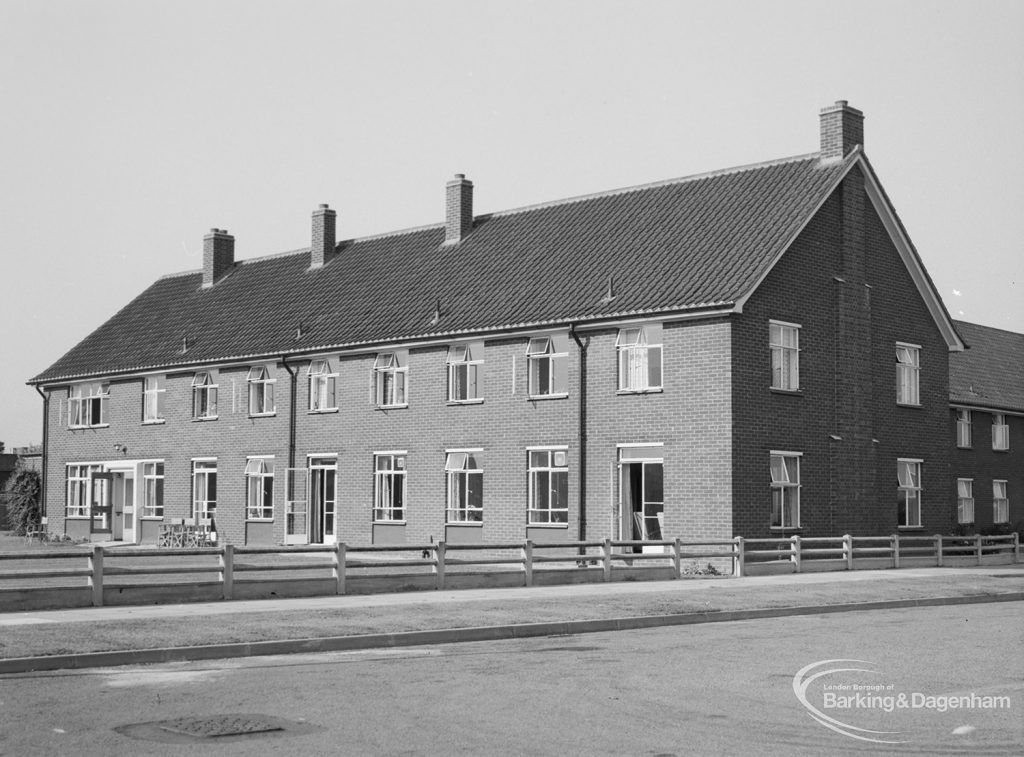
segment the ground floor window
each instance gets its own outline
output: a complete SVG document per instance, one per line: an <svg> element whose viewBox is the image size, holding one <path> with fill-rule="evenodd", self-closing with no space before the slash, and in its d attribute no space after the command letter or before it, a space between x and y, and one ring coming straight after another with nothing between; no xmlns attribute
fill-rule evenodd
<svg viewBox="0 0 1024 757"><path fill-rule="evenodd" d="M377 522L400 522L405 520L406 476L406 453L384 453L375 455L375 502L373 518Z"/></svg>
<svg viewBox="0 0 1024 757"><path fill-rule="evenodd" d="M66 517L72 518L77 517L89 517L89 507L90 473L99 470L99 466L81 465L67 465L67 474Z"/></svg>
<svg viewBox="0 0 1024 757"><path fill-rule="evenodd" d="M772 452L770 456L771 498L771 506L770 527L775 528L800 528L800 453Z"/></svg>
<svg viewBox="0 0 1024 757"><path fill-rule="evenodd" d="M957 479L957 515L959 524L970 524L974 523L973 479Z"/></svg>
<svg viewBox="0 0 1024 757"><path fill-rule="evenodd" d="M529 525L568 524L568 452L564 449L535 449L528 452L529 501L528 508L528 521Z"/></svg>
<svg viewBox="0 0 1024 757"><path fill-rule="evenodd" d="M247 520L272 520L274 509L274 458L248 458L245 473L247 484Z"/></svg>
<svg viewBox="0 0 1024 757"><path fill-rule="evenodd" d="M456 451L447 453L445 467L447 478L447 523L482 522L483 516L483 472L482 451Z"/></svg>
<svg viewBox="0 0 1024 757"><path fill-rule="evenodd" d="M1009 504L1007 490L1007 481L1003 480L993 480L993 523L1009 523Z"/></svg>
<svg viewBox="0 0 1024 757"><path fill-rule="evenodd" d="M217 488L217 462L213 460L198 460L193 462L193 498L192 513L193 517L201 519L212 519L216 510Z"/></svg>
<svg viewBox="0 0 1024 757"><path fill-rule="evenodd" d="M164 462L143 463L144 496L142 516L148 518L162 518L164 514Z"/></svg>
<svg viewBox="0 0 1024 757"><path fill-rule="evenodd" d="M922 486L921 479L921 461L900 459L897 463L898 483L897 499L898 527L917 527L921 526L920 511Z"/></svg>

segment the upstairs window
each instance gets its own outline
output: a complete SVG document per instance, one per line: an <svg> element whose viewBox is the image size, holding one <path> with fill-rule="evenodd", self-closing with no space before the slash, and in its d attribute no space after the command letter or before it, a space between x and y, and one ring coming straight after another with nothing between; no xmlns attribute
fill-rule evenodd
<svg viewBox="0 0 1024 757"><path fill-rule="evenodd" d="M616 341L618 356L618 380L619 390L636 392L662 388L662 329L660 324L649 324L642 327L620 329Z"/></svg>
<svg viewBox="0 0 1024 757"><path fill-rule="evenodd" d="M407 405L408 351L396 351L377 354L374 364L376 391L376 404L381 407L402 407Z"/></svg>
<svg viewBox="0 0 1024 757"><path fill-rule="evenodd" d="M529 525L568 524L568 452L563 449L540 449L528 451L528 467L529 491L528 520Z"/></svg>
<svg viewBox="0 0 1024 757"><path fill-rule="evenodd" d="M800 455L796 453L772 452L770 456L771 496L771 514L770 527L775 528L799 528L800 480Z"/></svg>
<svg viewBox="0 0 1024 757"><path fill-rule="evenodd" d="M94 382L73 385L69 390L69 413L68 424L70 428L81 428L103 426L107 425L107 420L109 393L109 383L101 382Z"/></svg>
<svg viewBox="0 0 1024 757"><path fill-rule="evenodd" d="M164 421L165 416L165 399L166 393L165 376L145 376L143 390L143 421L148 423Z"/></svg>
<svg viewBox="0 0 1024 757"><path fill-rule="evenodd" d="M973 479L957 479L957 522L960 524L974 524L974 512Z"/></svg>
<svg viewBox="0 0 1024 757"><path fill-rule="evenodd" d="M389 454L375 454L375 495L374 522L400 522L405 520L406 469L406 457L404 453Z"/></svg>
<svg viewBox="0 0 1024 757"><path fill-rule="evenodd" d="M568 334L530 338L527 351L528 363L528 392L531 397L564 396L568 395L567 365Z"/></svg>
<svg viewBox="0 0 1024 757"><path fill-rule="evenodd" d="M483 480L482 453L478 451L448 452L445 467L448 485L447 523L466 523L483 522Z"/></svg>
<svg viewBox="0 0 1024 757"><path fill-rule="evenodd" d="M769 337L771 357L771 388L788 391L796 391L800 388L799 365L799 338L800 326L793 324L771 321L769 325Z"/></svg>
<svg viewBox="0 0 1024 757"><path fill-rule="evenodd" d="M273 520L274 482L274 458L248 458L245 470L245 474L247 485L247 503L246 516L248 520Z"/></svg>
<svg viewBox="0 0 1024 757"><path fill-rule="evenodd" d="M197 419L213 419L217 417L217 393L218 387L211 372L197 372L192 381L193 398L193 405L192 418Z"/></svg>
<svg viewBox="0 0 1024 757"><path fill-rule="evenodd" d="M921 526L920 511L922 486L921 481L921 460L897 460L898 478L897 505L899 527L917 527Z"/></svg>
<svg viewBox="0 0 1024 757"><path fill-rule="evenodd" d="M332 372L329 360L313 360L306 371L309 381L309 410L313 412L335 410L337 409L336 396L336 387L338 374Z"/></svg>
<svg viewBox="0 0 1024 757"><path fill-rule="evenodd" d="M993 415L992 428L992 449L1004 451L1009 449L1009 427L1007 423L1005 414L997 413Z"/></svg>
<svg viewBox="0 0 1024 757"><path fill-rule="evenodd" d="M919 405L920 346L897 343L896 350L897 369L896 373L897 395L897 403L903 405Z"/></svg>
<svg viewBox="0 0 1024 757"><path fill-rule="evenodd" d="M482 372L484 349L482 342L462 345L453 345L449 347L447 357L448 379L448 400L452 402L463 402L474 401L482 399Z"/></svg>
<svg viewBox="0 0 1024 757"><path fill-rule="evenodd" d="M272 378L268 366L252 366L249 371L247 377L249 401L249 416L273 415L276 411L274 397L274 386L276 379Z"/></svg>
<svg viewBox="0 0 1024 757"><path fill-rule="evenodd" d="M1009 506L1007 490L1007 481L1003 480L993 480L993 523L1009 523Z"/></svg>
<svg viewBox="0 0 1024 757"><path fill-rule="evenodd" d="M972 445L972 419L970 410L962 409L957 410L956 424L956 437L957 447L962 448L970 448Z"/></svg>

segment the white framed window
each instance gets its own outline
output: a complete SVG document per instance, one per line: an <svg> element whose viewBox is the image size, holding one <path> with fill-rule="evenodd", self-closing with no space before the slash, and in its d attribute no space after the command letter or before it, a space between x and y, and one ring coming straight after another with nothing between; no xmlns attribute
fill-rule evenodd
<svg viewBox="0 0 1024 757"><path fill-rule="evenodd" d="M69 388L68 401L69 412L68 423L69 428L82 428L104 426L108 424L107 417L109 394L109 382L90 382L73 385Z"/></svg>
<svg viewBox="0 0 1024 757"><path fill-rule="evenodd" d="M212 519L215 515L217 496L217 460L194 460L193 465L193 478L192 517L203 519Z"/></svg>
<svg viewBox="0 0 1024 757"><path fill-rule="evenodd" d="M482 400L482 374L484 351L483 341L468 344L452 345L448 348L447 360L448 378L448 401L453 402L469 402Z"/></svg>
<svg viewBox="0 0 1024 757"><path fill-rule="evenodd" d="M150 462L143 464L143 485L144 483L142 518L162 518L164 514L164 462Z"/></svg>
<svg viewBox="0 0 1024 757"><path fill-rule="evenodd" d="M956 440L958 448L970 448L972 445L972 420L971 411L966 409L958 409L956 412Z"/></svg>
<svg viewBox="0 0 1024 757"><path fill-rule="evenodd" d="M961 478L957 480L957 522L960 524L974 524L974 511L973 480L971 479Z"/></svg>
<svg viewBox="0 0 1024 757"><path fill-rule="evenodd" d="M999 413L994 413L992 423L992 449L1002 451L1009 450L1009 427L1007 423L1005 414Z"/></svg>
<svg viewBox="0 0 1024 757"><path fill-rule="evenodd" d="M217 404L218 386L212 372L197 372L194 376L192 382L193 404L192 418L197 419L217 419Z"/></svg>
<svg viewBox="0 0 1024 757"><path fill-rule="evenodd" d="M921 525L920 514L922 485L921 472L922 460L901 459L897 461L898 486L897 495L898 527L917 527Z"/></svg>
<svg viewBox="0 0 1024 757"><path fill-rule="evenodd" d="M552 336L534 337L529 340L527 349L528 367L528 395L533 397L566 396L568 392L567 363L568 347L568 334L557 334Z"/></svg>
<svg viewBox="0 0 1024 757"><path fill-rule="evenodd" d="M373 518L375 522L403 522L405 518L406 480L406 455L402 453L384 453L375 455L375 501Z"/></svg>
<svg viewBox="0 0 1024 757"><path fill-rule="evenodd" d="M166 377L162 375L145 376L143 387L143 421L147 423L162 422L165 418Z"/></svg>
<svg viewBox="0 0 1024 757"><path fill-rule="evenodd" d="M313 360L306 371L309 381L309 410L313 412L337 410L336 389L338 373L332 372L329 360Z"/></svg>
<svg viewBox="0 0 1024 757"><path fill-rule="evenodd" d="M629 391L638 392L662 388L662 324L648 324L641 327L623 328L619 330L616 341L618 357L618 387L620 391Z"/></svg>
<svg viewBox="0 0 1024 757"><path fill-rule="evenodd" d="M771 501L771 509L770 528L800 528L800 453L772 451L770 455Z"/></svg>
<svg viewBox="0 0 1024 757"><path fill-rule="evenodd" d="M274 415L276 411L274 396L274 386L276 382L267 366L252 366L249 371L247 377L249 401L249 416L258 416Z"/></svg>
<svg viewBox="0 0 1024 757"><path fill-rule="evenodd" d="M274 477L275 463L273 457L252 457L247 459L245 474L247 487L247 499L246 516L247 520L259 520L268 521L274 518Z"/></svg>
<svg viewBox="0 0 1024 757"><path fill-rule="evenodd" d="M920 358L920 347L916 345L897 343L896 348L896 381L897 403L903 405L920 405L919 388Z"/></svg>
<svg viewBox="0 0 1024 757"><path fill-rule="evenodd" d="M799 363L800 348L799 343L800 325L774 321L769 321L769 339L771 358L771 388L789 391L796 391L800 389Z"/></svg>
<svg viewBox="0 0 1024 757"><path fill-rule="evenodd" d="M528 472L529 486L528 525L568 524L568 451L564 449L545 448L528 450Z"/></svg>
<svg viewBox="0 0 1024 757"><path fill-rule="evenodd" d="M993 523L1009 523L1009 505L1006 480L993 480Z"/></svg>
<svg viewBox="0 0 1024 757"><path fill-rule="evenodd" d="M482 453L479 449L471 451L452 451L446 453L445 469L447 478L447 515L446 519L448 523L477 523L483 521L483 472Z"/></svg>
<svg viewBox="0 0 1024 757"><path fill-rule="evenodd" d="M393 352L379 353L376 357L374 364L376 391L376 404L381 407L403 407L407 405L408 350L397 350Z"/></svg>
<svg viewBox="0 0 1024 757"><path fill-rule="evenodd" d="M73 464L67 466L66 517L71 518L79 518L88 517L90 513L89 497L91 477L91 473L100 471L100 467L96 465L79 465Z"/></svg>

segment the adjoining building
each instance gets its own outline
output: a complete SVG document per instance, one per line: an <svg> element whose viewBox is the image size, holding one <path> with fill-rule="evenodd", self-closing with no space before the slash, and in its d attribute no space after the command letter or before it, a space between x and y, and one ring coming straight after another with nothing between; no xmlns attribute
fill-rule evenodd
<svg viewBox="0 0 1024 757"><path fill-rule="evenodd" d="M337 242L336 212L324 204L313 213L310 247L271 257L236 261L234 236L215 228L204 238L204 269L163 277L31 382L46 398L45 502L50 524L73 536L149 543L168 518L214 518L219 540L234 543L404 543L681 537L685 539L951 531L957 522L955 451L950 428L950 356L965 350L964 325L953 323L863 150L863 114L842 100L820 112L820 150L811 154L483 215L473 215L473 184L460 174L446 185L446 220L438 225ZM1019 517L1020 474L1006 477L1011 517Z"/></svg>

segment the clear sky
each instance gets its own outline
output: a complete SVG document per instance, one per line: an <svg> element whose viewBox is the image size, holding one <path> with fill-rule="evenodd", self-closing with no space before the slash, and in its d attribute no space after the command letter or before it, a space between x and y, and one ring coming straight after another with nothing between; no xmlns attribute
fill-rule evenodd
<svg viewBox="0 0 1024 757"><path fill-rule="evenodd" d="M816 151L819 109L843 98L865 113L865 149L953 317L1024 333L1024 3L1019 0L749 1L727 0L332 2L77 0L0 0L0 317L0 438L10 447L41 441L41 398L23 382L42 371L162 274L200 268L203 233L215 226L235 234L237 259L301 248L309 243L310 213L323 201L337 209L340 240L443 221L444 183L459 171L475 183L475 211L480 213Z"/></svg>

